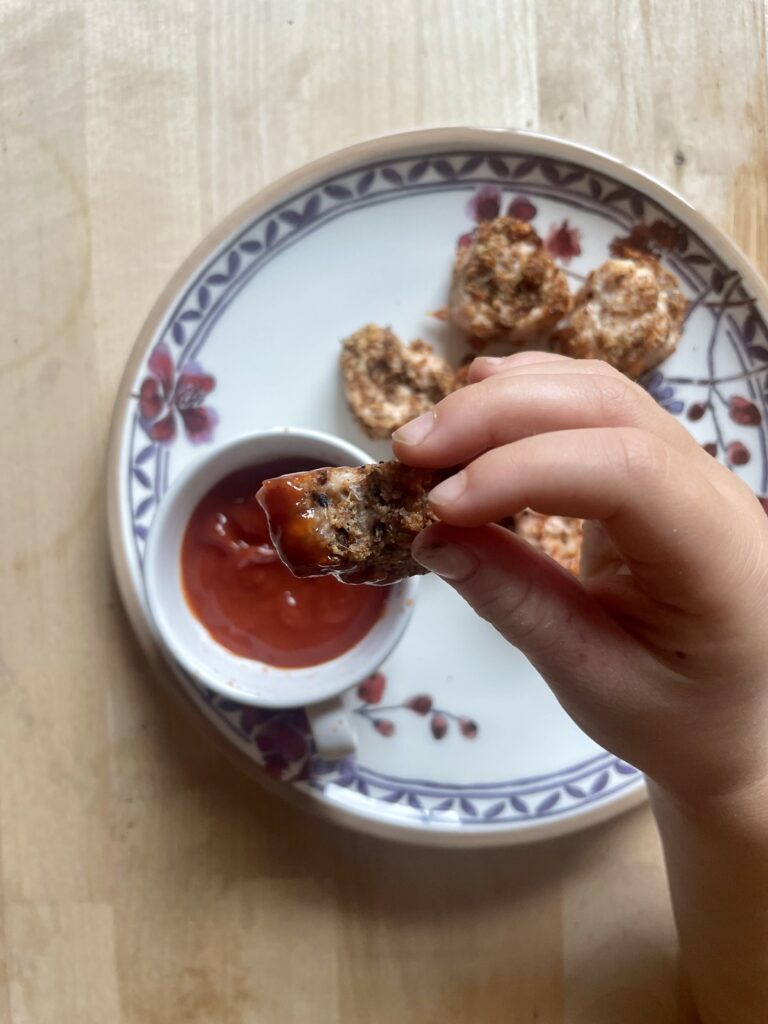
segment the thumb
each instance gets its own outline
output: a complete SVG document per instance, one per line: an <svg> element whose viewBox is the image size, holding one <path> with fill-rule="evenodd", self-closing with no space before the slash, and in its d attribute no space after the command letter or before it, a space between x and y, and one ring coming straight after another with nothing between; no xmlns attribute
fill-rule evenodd
<svg viewBox="0 0 768 1024"><path fill-rule="evenodd" d="M522 651L557 692L561 688L570 690L582 680L593 691L597 681L618 670L635 651L630 638L571 574L503 527L464 528L437 524L423 531L414 542L412 553L416 561L447 581L479 615L491 623L509 642ZM566 704L570 703L565 694L558 693Z"/></svg>

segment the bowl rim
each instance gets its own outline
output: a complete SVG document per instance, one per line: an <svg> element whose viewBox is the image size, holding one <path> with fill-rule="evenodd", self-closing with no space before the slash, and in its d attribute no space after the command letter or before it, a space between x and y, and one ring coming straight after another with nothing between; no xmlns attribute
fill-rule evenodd
<svg viewBox="0 0 768 1024"><path fill-rule="evenodd" d="M296 441L295 457L313 457L305 442L335 451L349 464L370 464L376 460L355 444L323 431L286 426L244 433L208 450L186 466L167 489L150 528L144 559L144 592L156 641L169 661L178 665L192 680L223 697L254 706L281 708L312 705L337 697L373 673L399 643L415 608L419 577L410 577L387 588L383 615L359 642L333 659L306 667L283 668L237 655L215 640L199 621L193 630L208 634L202 641L211 652L210 660L193 651L168 608L168 590L181 591L180 575L171 582L162 570L167 542L172 541L175 555L193 508L210 487L237 468L218 469L229 455L244 466L281 458L278 449L288 438ZM365 640L377 631L379 636L372 653L362 650ZM245 688L249 678L257 684L253 690ZM190 608L189 618L196 619Z"/></svg>

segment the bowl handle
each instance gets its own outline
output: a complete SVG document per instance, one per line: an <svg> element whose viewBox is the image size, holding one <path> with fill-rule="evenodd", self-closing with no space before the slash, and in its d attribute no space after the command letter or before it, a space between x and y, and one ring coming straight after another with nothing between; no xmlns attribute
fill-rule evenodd
<svg viewBox="0 0 768 1024"><path fill-rule="evenodd" d="M341 697L334 697L325 701L308 705L305 709L319 755L326 760L338 760L354 753L357 747L357 738L348 714L345 709Z"/></svg>

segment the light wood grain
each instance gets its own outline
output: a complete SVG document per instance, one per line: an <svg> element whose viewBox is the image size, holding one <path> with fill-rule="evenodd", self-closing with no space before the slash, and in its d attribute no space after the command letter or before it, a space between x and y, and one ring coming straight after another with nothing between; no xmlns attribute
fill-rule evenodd
<svg viewBox="0 0 768 1024"><path fill-rule="evenodd" d="M766 8L761 2L557 0L103 0L3 1L0 10L0 460L3 469L0 659L0 1020L23 1024L262 1024L318 1021L585 1024L684 1024L693 1019L679 974L657 836L646 808L586 834L526 850L438 854L357 837L304 818L242 777L155 684L123 618L106 559L102 466L109 415L123 364L146 312L178 262L219 218L269 180L320 154L364 137L421 125L468 123L537 128L605 148L664 179L702 207L768 272Z"/></svg>

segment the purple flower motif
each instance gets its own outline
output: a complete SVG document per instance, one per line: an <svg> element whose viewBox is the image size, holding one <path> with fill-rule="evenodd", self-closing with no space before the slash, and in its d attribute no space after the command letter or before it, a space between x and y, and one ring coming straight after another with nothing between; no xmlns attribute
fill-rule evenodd
<svg viewBox="0 0 768 1024"><path fill-rule="evenodd" d="M573 257L581 254L581 231L577 228L570 226L566 218L560 225L553 224L545 240L545 246L550 256L556 259L560 259L567 264Z"/></svg>
<svg viewBox="0 0 768 1024"><path fill-rule="evenodd" d="M674 387L666 383L662 373L657 370L641 381L643 386L662 408L674 415L678 415L684 411L685 403L675 397L676 392Z"/></svg>
<svg viewBox="0 0 768 1024"><path fill-rule="evenodd" d="M501 203L501 189L492 185L485 185L478 189L467 205L467 213L469 217L477 222L493 219L499 215Z"/></svg>
<svg viewBox="0 0 768 1024"><path fill-rule="evenodd" d="M188 439L194 444L211 441L219 417L214 409L204 404L207 397L215 387L215 379L204 372L197 363L187 363L174 383L175 370L171 353L168 345L161 341L152 352L147 365L149 373L140 386L138 397L141 426L151 439L162 444L169 444L175 439L177 428L177 415L180 419Z"/></svg>
<svg viewBox="0 0 768 1024"><path fill-rule="evenodd" d="M282 758L286 764L297 761L304 757L307 752L307 741L305 736L292 726L280 720L276 715L258 734L255 741L259 750L263 755Z"/></svg>
<svg viewBox="0 0 768 1024"><path fill-rule="evenodd" d="M188 363L178 378L172 402L180 415L190 441L194 443L208 442L212 440L213 430L218 422L218 415L214 409L203 405L206 399L215 386L215 378L204 373L197 363Z"/></svg>

